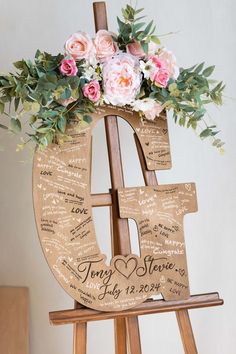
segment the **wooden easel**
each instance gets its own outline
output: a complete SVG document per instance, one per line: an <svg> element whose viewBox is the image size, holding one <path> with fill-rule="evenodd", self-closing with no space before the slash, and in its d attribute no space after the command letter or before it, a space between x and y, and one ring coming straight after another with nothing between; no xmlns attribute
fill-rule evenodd
<svg viewBox="0 0 236 354"><path fill-rule="evenodd" d="M59 311L50 313L50 320L53 325L70 324L74 324L74 349L73 354L86 354L87 322L110 319L114 319L115 341L115 354L127 354L127 350L130 354L142 354L139 330L138 316L148 314L175 311L183 344L185 354L197 354L197 350L192 329L188 311L190 309L222 305L224 301L219 298L218 292L209 294L195 295L186 300L178 301L149 300L131 309L119 312L102 312L90 309L83 306L76 302L75 309L71 310ZM93 207L106 206L110 206L111 214L112 246L113 256L118 254L126 256L131 253L130 237L128 223L127 219L121 219L118 212L117 189L124 186L124 182L120 146L118 126L116 116L105 116L105 124L111 179L111 188L110 193L97 195L92 195ZM141 146L135 134L134 137L145 183L148 187L158 184L155 172L147 170ZM108 28L105 2L95 2L93 5L96 31Z"/></svg>

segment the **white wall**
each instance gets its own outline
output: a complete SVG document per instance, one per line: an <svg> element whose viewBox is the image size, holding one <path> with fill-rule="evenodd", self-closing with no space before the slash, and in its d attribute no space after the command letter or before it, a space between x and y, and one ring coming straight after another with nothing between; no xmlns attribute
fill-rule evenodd
<svg viewBox="0 0 236 354"><path fill-rule="evenodd" d="M235 241L236 186L235 182L236 162L235 156L236 140L235 100L225 98L225 104L222 109L211 108L209 112L222 131L222 136L226 143L226 153L223 157L207 143L201 141L191 132L175 126L170 116L169 123L173 162L173 170L157 173L160 183L196 182L198 194L199 213L186 215L185 228L191 289L193 294L216 291L225 299L224 307L191 311L192 322L200 354L235 354L236 338L234 331L236 324L236 316L234 294L236 290L235 277ZM22 285L30 287L30 330L31 354L71 354L72 342L72 331L70 326L50 327L48 319L48 311L71 308L74 302L55 281L44 259L38 240L34 220L31 193L31 157L28 149L22 153L15 153L16 138L8 136L0 131L0 145L5 147L5 151L0 153L0 201L1 242L0 255L0 285ZM158 32L180 31L176 36L167 37L164 41L168 47L175 52L180 65L187 66L203 61L217 66L215 77L224 80L227 84L226 96L235 96L236 77L235 73L236 51L235 23L236 4L234 0L215 1L211 0L165 0L139 0L139 6L146 6L146 13L158 24ZM0 71L12 70L11 62L21 58L32 58L37 48L43 49L53 53L63 50L64 42L70 34L79 29L86 31L93 35L92 1L72 0L68 1L56 0L20 0L0 0ZM163 314L144 317L140 319L143 348L143 354L178 354L183 353L174 314ZM109 183L103 126L100 122L95 132L95 142L93 190L97 192L107 191ZM88 354L113 354L112 321L89 324ZM122 138L126 182L127 186L137 186L143 183L134 148L131 137L131 132L125 123L121 123ZM108 214L101 209L95 212L96 225L101 247L107 254L109 249ZM107 0L110 29L116 30L116 16L126 1Z"/></svg>

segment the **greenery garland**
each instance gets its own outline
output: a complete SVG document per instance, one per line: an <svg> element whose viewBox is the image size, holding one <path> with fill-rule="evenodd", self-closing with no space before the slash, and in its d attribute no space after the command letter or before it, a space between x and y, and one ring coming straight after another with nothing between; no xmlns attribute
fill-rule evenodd
<svg viewBox="0 0 236 354"><path fill-rule="evenodd" d="M90 113L95 111L97 105L107 103L115 104L114 100L108 92L111 89L109 80L106 76L107 65L117 70L119 62L128 66L125 73L120 73L118 86L121 100L115 103L118 105L127 105L140 112L141 117L151 119L158 115L163 109L172 111L175 122L182 126L200 131L199 135L202 139L210 137L214 146L221 149L224 143L217 137L218 131L215 125L208 124L205 120L206 106L211 103L222 105L222 92L225 87L222 82L215 82L209 78L214 70L214 66L205 68L203 63L187 69L178 69L173 54L162 47L159 38L154 34L155 28L152 21L146 25L143 21L144 16L139 16L143 9L135 9L128 5L122 10L123 19L118 19L118 35L107 31L99 31L93 41L83 32L78 32L70 37L65 46L65 54L52 55L48 53L37 50L34 61L23 59L13 64L18 72L0 76L0 112L9 118L9 126L0 124L1 128L17 133L21 132L22 118L26 115L31 131L27 133L28 137L20 147L24 146L28 141L32 141L41 147L45 147L53 142L62 142L66 135L66 126L71 119L78 120L78 128L83 124L89 124L91 120ZM125 97L128 89L132 90L132 99L122 101L122 91ZM129 70L133 64L133 73ZM10 114L14 109L15 115ZM201 123L205 124L202 129Z"/></svg>

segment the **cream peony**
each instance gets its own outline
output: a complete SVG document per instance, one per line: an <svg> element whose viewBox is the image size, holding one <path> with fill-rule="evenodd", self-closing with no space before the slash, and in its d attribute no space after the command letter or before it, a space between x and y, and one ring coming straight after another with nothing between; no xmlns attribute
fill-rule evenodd
<svg viewBox="0 0 236 354"><path fill-rule="evenodd" d="M118 105L122 106L132 103L139 92L141 83L141 74L138 61L136 58L129 54L125 53L120 53L115 56L108 61L103 64L102 70L104 97L105 102L114 105Z"/></svg>
<svg viewBox="0 0 236 354"><path fill-rule="evenodd" d="M158 55L160 59L164 62L165 66L165 67L168 71L170 76L171 77L176 80L178 78L179 74L179 67L178 69L176 58L172 52L167 50L166 48L162 48Z"/></svg>
<svg viewBox="0 0 236 354"><path fill-rule="evenodd" d="M139 112L139 111L144 113L146 119L151 120L153 120L160 115L160 114L163 110L164 109L162 105L154 100L155 99L147 98L143 98L145 99L136 100L133 104L133 108L134 110Z"/></svg>
<svg viewBox="0 0 236 354"><path fill-rule="evenodd" d="M98 61L103 62L112 56L116 54L119 50L117 43L115 43L112 36L116 36L115 34L106 30L99 30L96 34L94 41L94 43L96 50L96 57Z"/></svg>
<svg viewBox="0 0 236 354"><path fill-rule="evenodd" d="M76 60L78 60L85 59L89 61L93 59L95 55L95 50L93 42L89 35L87 33L80 31L79 31L70 36L72 37L70 37L66 42L65 44L65 48L66 52L70 55Z"/></svg>

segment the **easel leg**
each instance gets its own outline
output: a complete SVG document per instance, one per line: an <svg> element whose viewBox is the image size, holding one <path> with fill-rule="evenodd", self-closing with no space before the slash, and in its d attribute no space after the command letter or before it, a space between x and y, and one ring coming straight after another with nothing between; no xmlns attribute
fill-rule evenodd
<svg viewBox="0 0 236 354"><path fill-rule="evenodd" d="M80 324L75 324L74 327L74 335L73 350L73 354L86 354L86 350L87 334L87 323L84 323Z"/></svg>
<svg viewBox="0 0 236 354"><path fill-rule="evenodd" d="M180 332L185 354L198 354L197 348L196 346L194 337L190 320L188 310L179 310L181 311L176 311L176 315Z"/></svg>
<svg viewBox="0 0 236 354"><path fill-rule="evenodd" d="M115 341L115 353L118 354L127 354L126 341L126 325L125 318L122 318L114 320Z"/></svg>
<svg viewBox="0 0 236 354"><path fill-rule="evenodd" d="M138 317L127 317L126 320L128 336L128 338L129 354L142 354L141 345L139 328Z"/></svg>

